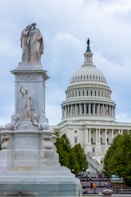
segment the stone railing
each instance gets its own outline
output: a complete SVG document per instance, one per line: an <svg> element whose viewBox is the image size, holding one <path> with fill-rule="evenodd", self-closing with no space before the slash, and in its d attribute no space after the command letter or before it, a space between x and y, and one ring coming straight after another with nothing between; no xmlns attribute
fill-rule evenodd
<svg viewBox="0 0 131 197"><path fill-rule="evenodd" d="M131 194L131 189L118 189L118 194Z"/></svg>

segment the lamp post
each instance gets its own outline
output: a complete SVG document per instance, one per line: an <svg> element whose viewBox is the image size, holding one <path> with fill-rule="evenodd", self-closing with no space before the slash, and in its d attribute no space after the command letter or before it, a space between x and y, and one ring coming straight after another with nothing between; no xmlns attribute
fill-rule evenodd
<svg viewBox="0 0 131 197"><path fill-rule="evenodd" d="M82 169L82 177L84 181L84 166Z"/></svg>

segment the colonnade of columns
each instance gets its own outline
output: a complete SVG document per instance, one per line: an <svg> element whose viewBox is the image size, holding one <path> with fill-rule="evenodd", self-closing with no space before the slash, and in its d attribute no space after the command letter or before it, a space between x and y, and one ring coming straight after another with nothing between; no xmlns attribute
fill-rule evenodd
<svg viewBox="0 0 131 197"><path fill-rule="evenodd" d="M66 96L67 100L69 98L80 97L87 96L100 97L111 98L111 95L110 90L103 90L103 86L101 90L98 90L98 86L96 90L92 88L94 88L93 86L91 89L85 90L74 90L68 91L67 95L66 93L67 98Z"/></svg>
<svg viewBox="0 0 131 197"><path fill-rule="evenodd" d="M84 116L89 115L109 117L115 118L115 106L106 104L88 103L82 103L82 104L77 103L75 104L71 104L63 106L62 107L62 118L78 116Z"/></svg>
<svg viewBox="0 0 131 197"><path fill-rule="evenodd" d="M85 150L85 153L90 152L90 151L96 153L105 153L109 146L113 141L113 140L118 134L122 134L121 135L125 133L126 132L128 132L128 130L118 129L105 129L101 128L103 129L95 128L97 129L93 128L89 128L84 131L83 140L83 146Z"/></svg>
<svg viewBox="0 0 131 197"><path fill-rule="evenodd" d="M112 143L112 141L116 135L117 136L119 134L123 134L124 131L122 130L117 130L111 129L113 130L109 129L111 130L105 129L94 129L88 128L90 129L86 129L84 138L85 144L103 144L107 145Z"/></svg>

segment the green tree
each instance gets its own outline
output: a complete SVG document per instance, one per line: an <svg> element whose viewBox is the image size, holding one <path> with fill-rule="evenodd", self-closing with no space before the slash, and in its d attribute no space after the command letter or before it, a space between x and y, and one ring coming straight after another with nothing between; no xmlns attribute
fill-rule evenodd
<svg viewBox="0 0 131 197"><path fill-rule="evenodd" d="M62 166L70 167L69 166L69 154L71 150L71 147L70 142L66 135L67 134L64 134L60 137L58 133L57 132L58 139L57 137L56 144L57 151L59 155L59 161Z"/></svg>
<svg viewBox="0 0 131 197"><path fill-rule="evenodd" d="M69 155L69 166L68 166L74 174L78 175L78 174L80 171L80 169L76 154L72 148Z"/></svg>
<svg viewBox="0 0 131 197"><path fill-rule="evenodd" d="M119 177L123 177L123 179L131 184L131 148L131 133L126 133L123 135L118 135L114 140L112 144L108 150L105 156L104 161L104 173L110 177L111 177L112 174L118 175Z"/></svg>
<svg viewBox="0 0 131 197"><path fill-rule="evenodd" d="M88 166L87 165L86 157L82 148L80 144L78 144L73 147L72 148L69 140L65 133L60 137L59 133L57 131L56 133L57 137L58 137L56 141L56 145L57 151L59 155L59 161L62 166L65 166L69 168L74 174L78 175L79 172L84 170L84 171L86 170Z"/></svg>
<svg viewBox="0 0 131 197"><path fill-rule="evenodd" d="M88 167L88 163L86 157L86 156L83 149L80 144L76 144L72 149L75 153L77 161L78 161L79 167L79 172L82 171L86 171L86 170Z"/></svg>

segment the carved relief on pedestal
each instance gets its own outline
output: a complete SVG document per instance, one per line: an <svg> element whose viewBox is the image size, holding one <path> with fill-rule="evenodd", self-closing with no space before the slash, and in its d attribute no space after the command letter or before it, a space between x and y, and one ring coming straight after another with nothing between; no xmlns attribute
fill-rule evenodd
<svg viewBox="0 0 131 197"><path fill-rule="evenodd" d="M48 129L49 125L48 127L48 123L43 113L42 112L40 113L35 115L31 115L31 121L34 126L38 126L36 127L40 130L43 130ZM44 118L45 119L42 119L42 115Z"/></svg>
<svg viewBox="0 0 131 197"><path fill-rule="evenodd" d="M9 134L2 134L1 137L1 148L4 149L8 149L11 141L11 135Z"/></svg>
<svg viewBox="0 0 131 197"><path fill-rule="evenodd" d="M53 136L51 132L47 133L49 132L47 132L43 134L41 140L41 159L42 163L49 165L60 165L59 162L59 158L57 153L56 152L56 148L53 146L55 146L54 143L54 134Z"/></svg>
<svg viewBox="0 0 131 197"><path fill-rule="evenodd" d="M44 135L43 136L43 143L44 149L52 149L53 148L52 139L50 135L46 134Z"/></svg>
<svg viewBox="0 0 131 197"><path fill-rule="evenodd" d="M32 74L33 75L29 74L31 75L27 74L23 74L25 75L18 76L17 80L20 81L32 81L37 80L38 77L37 76Z"/></svg>
<svg viewBox="0 0 131 197"><path fill-rule="evenodd" d="M14 126L14 129L17 129L21 122L21 119L19 115L13 115L12 118L12 122Z"/></svg>
<svg viewBox="0 0 131 197"><path fill-rule="evenodd" d="M23 111L23 115L24 117L22 118L26 119L30 119L31 117L31 110L32 102L32 98L29 94L28 89L23 89L23 86L20 87L20 92L23 98L23 109L22 107Z"/></svg>
<svg viewBox="0 0 131 197"><path fill-rule="evenodd" d="M39 121L40 117L39 114L37 115L32 115L31 117L31 121L34 126L38 126L37 127L40 131L41 127Z"/></svg>

